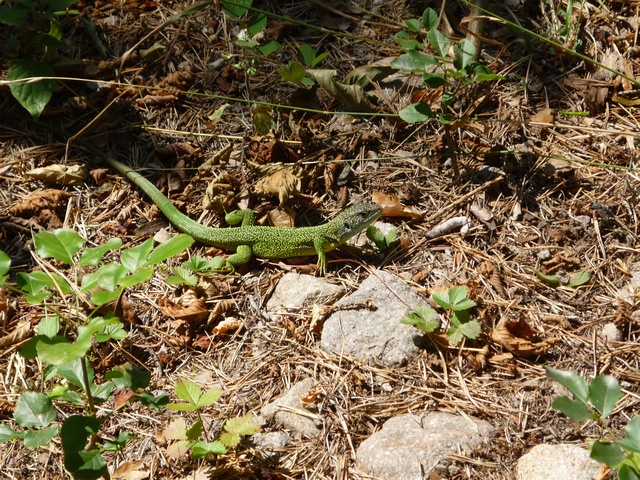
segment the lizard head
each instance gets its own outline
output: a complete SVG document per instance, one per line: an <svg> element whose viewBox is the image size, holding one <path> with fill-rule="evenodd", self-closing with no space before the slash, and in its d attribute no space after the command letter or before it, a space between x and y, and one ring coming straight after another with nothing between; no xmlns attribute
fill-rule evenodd
<svg viewBox="0 0 640 480"><path fill-rule="evenodd" d="M365 202L350 207L344 211L335 219L337 230L338 244L342 244L352 237L360 233L381 216L383 207L375 203Z"/></svg>

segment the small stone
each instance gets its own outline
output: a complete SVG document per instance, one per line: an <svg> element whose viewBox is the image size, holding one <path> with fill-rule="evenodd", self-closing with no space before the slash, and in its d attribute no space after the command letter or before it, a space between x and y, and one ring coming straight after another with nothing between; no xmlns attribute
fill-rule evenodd
<svg viewBox="0 0 640 480"><path fill-rule="evenodd" d="M608 323L603 326L602 331L602 335L607 343L622 341L622 333L614 323Z"/></svg>
<svg viewBox="0 0 640 480"><path fill-rule="evenodd" d="M519 459L516 466L515 480L545 480L552 479L575 480L593 480L597 477L601 465L590 457L589 450L570 444L551 445L542 444L534 447L526 454Z"/></svg>

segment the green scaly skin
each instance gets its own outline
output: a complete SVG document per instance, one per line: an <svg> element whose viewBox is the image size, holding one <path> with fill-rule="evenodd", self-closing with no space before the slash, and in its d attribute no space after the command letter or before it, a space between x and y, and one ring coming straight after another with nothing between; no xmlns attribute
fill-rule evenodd
<svg viewBox="0 0 640 480"><path fill-rule="evenodd" d="M242 226L222 229L203 226L182 213L150 182L146 178L109 155L99 152L99 154L106 162L136 185L145 193L176 228L202 243L215 246L228 251L236 250L227 260L227 266L233 269L237 266L246 263L253 257L275 259L318 254L319 274L324 274L326 270L326 252L333 250L374 223L382 214L382 206L372 203L361 203L348 208L330 221L319 226L291 228L255 226L253 211L248 210L242 211ZM94 153L98 154L95 148L90 148Z"/></svg>

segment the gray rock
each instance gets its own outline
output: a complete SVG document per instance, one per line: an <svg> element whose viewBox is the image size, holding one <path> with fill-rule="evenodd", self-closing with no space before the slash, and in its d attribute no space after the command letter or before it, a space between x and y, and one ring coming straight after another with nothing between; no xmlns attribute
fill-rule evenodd
<svg viewBox="0 0 640 480"><path fill-rule="evenodd" d="M479 444L488 440L493 431L493 427L485 421L442 412L428 412L421 416L403 415L392 418L385 423L380 431L375 433L361 444L356 453L357 467L367 474L382 480L423 480L430 471L450 454L462 451L468 453Z"/></svg>
<svg viewBox="0 0 640 480"><path fill-rule="evenodd" d="M592 480L598 478L600 464L589 457L589 453L586 449L570 444L551 445L542 444L534 447L519 459L516 466L515 480L545 480L552 479L575 480Z"/></svg>
<svg viewBox="0 0 640 480"><path fill-rule="evenodd" d="M264 456L269 457L276 457L279 455L275 450L283 448L289 444L290 438L286 432L276 431L277 432L259 433L255 434L249 437L249 441L255 448L259 449Z"/></svg>
<svg viewBox="0 0 640 480"><path fill-rule="evenodd" d="M322 430L318 425L323 425L314 413L304 409L302 404L301 397L306 395L313 386L315 382L310 377L297 383L283 396L271 403L265 406L262 410L262 415L273 422L298 434L309 437L314 437L320 434Z"/></svg>
<svg viewBox="0 0 640 480"><path fill-rule="evenodd" d="M332 296L341 294L345 292L345 286L332 284L322 278L318 278L310 275L304 275L296 273L289 273L281 278L266 306L266 312L272 317L293 313L298 313L301 308L325 301Z"/></svg>
<svg viewBox="0 0 640 480"><path fill-rule="evenodd" d="M376 270L363 282L358 290L337 302L335 306L336 311L326 320L321 336L321 346L323 350L340 355L347 355L372 364L374 360L389 367L403 364L418 354L421 334L415 327L401 324L400 320L417 306L427 304L427 300L413 291L400 279L384 271ZM370 308L362 307L337 309L341 307L360 304L373 306Z"/></svg>

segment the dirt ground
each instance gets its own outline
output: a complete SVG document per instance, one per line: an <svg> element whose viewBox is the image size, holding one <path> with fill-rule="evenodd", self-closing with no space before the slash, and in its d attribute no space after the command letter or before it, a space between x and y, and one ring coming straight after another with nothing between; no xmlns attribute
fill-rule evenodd
<svg viewBox="0 0 640 480"><path fill-rule="evenodd" d="M236 43L241 21L225 16L214 4L163 25L186 5L181 2L119 2L114 0L79 4L80 15L62 21L67 56L85 61L60 70L59 87L37 123L15 102L6 85L1 85L0 248L14 260L12 273L40 268L32 255L32 231L73 227L93 246L119 236L130 247L164 229L173 231L156 207L131 184L72 141L75 135L145 173L183 212L211 226L224 226L222 211L251 206L261 222L287 222L295 212L297 226L320 223L353 202L375 199L388 203L383 220L395 224L400 239L381 255L351 249L330 256L328 279L354 289L374 266L396 274L425 296L457 284L466 286L477 305L472 314L482 322L483 335L457 346L426 348L416 362L392 369L323 353L312 327L311 309L283 322L265 322L260 309L287 270L314 273L314 257L282 262L255 260L234 275L213 275L191 293L205 302L211 320L193 323L168 315L166 301L177 302L189 289L166 284L170 272L159 268L150 282L126 291L128 338L93 350L91 360L98 378L117 365L134 364L152 373L150 391L171 393L179 377L222 387L224 394L204 415L213 432L224 419L257 412L302 378L314 377L320 392L313 411L324 419L321 438L296 438L275 458L264 456L245 443L207 462L190 458L168 459L161 433L177 412L151 411L134 402L109 418L100 434L112 439L125 429L135 436L121 453L104 454L111 469L134 460L141 478L258 478L364 479L354 465L357 446L396 414L429 410L456 412L488 420L496 429L493 440L481 449L448 459L447 470L429 478L511 478L517 459L540 442L584 445L603 434L596 424L577 425L550 407L560 390L545 378L544 364L592 377L607 373L619 379L625 395L611 421L612 432L620 432L629 419L639 413L638 318L631 280L638 276L638 175L636 169L640 124L631 78L638 78L638 2L582 2L567 19L567 3L554 0L486 3L487 10L531 32L527 33L485 14L485 24L474 27L467 2L388 1L380 2L262 1L252 6L270 13L257 44L277 40L283 49L264 57ZM284 81L278 71L296 59L299 44L328 54L316 68L335 69L339 80L357 68L403 54L394 37L408 18L419 18L429 5L440 15L439 29L451 39L474 38L482 48L479 60L502 79L453 88L457 101L449 106L452 124L433 118L410 125L394 115L411 102L425 101L440 113L443 90L426 88L419 75L367 82L376 111L362 115L320 86L307 87ZM9 426L18 394L28 388L42 389L42 365L18 355L45 312L7 290L0 334L0 415ZM15 441L0 446L1 478L65 479L60 442L32 451ZM30 169L65 163L89 164L90 175L76 186L52 184L25 176ZM429 238L426 234L448 219L469 215L473 225L464 235L457 229ZM105 57L87 35L87 21L99 27ZM214 328L223 319L238 319L243 327L219 334ZM589 282L575 288L566 281L581 270L590 272ZM208 185L213 185L212 210L204 211L201 203ZM213 257L218 249L195 244L190 253ZM613 323L620 339L606 342L602 328ZM76 413L77 407L60 404L60 418ZM284 163L287 180L270 175ZM15 32L5 29L0 34L5 45ZM622 78L587 59L624 73ZM510 338L496 339L497 326ZM26 321L32 329L15 334ZM212 160L209 170L197 168Z"/></svg>

